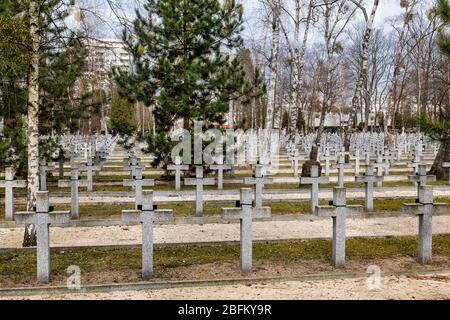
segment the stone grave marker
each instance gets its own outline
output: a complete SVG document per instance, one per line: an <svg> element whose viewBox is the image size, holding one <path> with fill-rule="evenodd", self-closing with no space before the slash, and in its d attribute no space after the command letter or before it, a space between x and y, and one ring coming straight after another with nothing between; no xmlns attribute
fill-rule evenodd
<svg viewBox="0 0 450 320"><path fill-rule="evenodd" d="M150 280L153 275L153 246L154 248L153 239L153 226L155 222L168 222L173 220L173 210L157 210L153 203L153 191L145 190L142 193L142 205L136 210L126 210L122 211L122 220L126 223L142 223L142 276L144 280Z"/></svg>
<svg viewBox="0 0 450 320"><path fill-rule="evenodd" d="M356 182L361 182L365 183L365 207L366 211L371 212L373 212L374 208L374 201L373 197L374 187L374 183L378 182L378 180L382 180L385 178L382 176L375 176L373 166L368 165L366 169L365 173L363 177L355 177Z"/></svg>
<svg viewBox="0 0 450 320"><path fill-rule="evenodd" d="M5 169L5 180L0 181L0 188L5 188L5 220L10 221L14 220L14 199L13 188L27 188L27 183L23 180L14 180L14 169L10 167Z"/></svg>
<svg viewBox="0 0 450 320"><path fill-rule="evenodd" d="M155 180L153 179L145 179L143 176L143 172L144 168L142 167L136 167L135 170L135 176L133 176L133 179L127 179L123 180L123 186L127 187L131 187L134 189L135 193L135 208L138 209L140 205L141 207L142 205L142 193L143 187L147 187L154 186L155 184Z"/></svg>
<svg viewBox="0 0 450 320"><path fill-rule="evenodd" d="M311 198L310 200L311 212L313 215L316 211L316 208L319 204L319 185L322 184L329 183L329 178L327 177L319 177L319 170L318 166L312 166L311 169L311 176L309 177L301 177L300 182L300 184L305 185L311 185Z"/></svg>
<svg viewBox="0 0 450 320"><path fill-rule="evenodd" d="M47 173L50 172L51 172L56 168L52 165L47 165L45 158L39 161L39 165L40 185L40 191L47 191Z"/></svg>
<svg viewBox="0 0 450 320"><path fill-rule="evenodd" d="M34 212L17 212L15 219L16 224L27 225L32 224L36 226L37 254L37 279L39 283L48 283L50 280L50 250L49 227L50 225L55 224L61 225L70 223L70 212L59 212L53 211L53 209L49 207L49 193L46 191L41 191L36 193L36 208Z"/></svg>
<svg viewBox="0 0 450 320"><path fill-rule="evenodd" d="M58 188L65 188L70 187L71 191L71 215L72 219L79 219L79 187L86 187L88 183L86 180L80 180L79 175L79 169L76 165L71 168L71 173L70 180L62 180L58 181Z"/></svg>
<svg viewBox="0 0 450 320"><path fill-rule="evenodd" d="M419 186L419 195L417 203L410 203L404 204L404 211L408 213L419 217L419 262L422 264L430 264L432 261L432 222L433 214L441 207L447 206L447 204L440 204L434 203L433 188L429 186Z"/></svg>
<svg viewBox="0 0 450 320"><path fill-rule="evenodd" d="M332 265L337 268L341 267L345 267L346 253L346 220L349 213L358 213L364 210L362 206L347 206L346 201L346 188L334 188L333 199L332 205L328 206L318 206L316 209L316 214L320 217L331 217L333 220L332 261Z"/></svg>
<svg viewBox="0 0 450 320"><path fill-rule="evenodd" d="M168 165L167 170L171 171L175 171L175 189L176 191L180 191L181 189L181 172L189 170L189 166L187 165L182 165L181 163L181 159L178 155L175 159L175 164L173 165Z"/></svg>
<svg viewBox="0 0 450 320"><path fill-rule="evenodd" d="M199 217L203 217L204 213L203 204L203 187L207 185L215 185L215 179L213 178L204 178L203 171L203 167L201 166L197 166L196 169L196 177L194 178L189 178L185 179L185 185L195 185L196 187L196 216Z"/></svg>
<svg viewBox="0 0 450 320"><path fill-rule="evenodd" d="M263 170L264 165L256 165L254 168L254 173L253 177L249 178L248 177L244 179L244 184L249 185L255 185L255 207L258 208L262 208L263 206L263 190L265 185L269 184L273 184L273 179L271 178L265 178L263 173L264 169Z"/></svg>
<svg viewBox="0 0 450 320"><path fill-rule="evenodd" d="M249 188L247 189L241 189L240 201L238 205L239 208L223 208L223 219L229 221L240 221L240 254L241 268L243 272L252 272L252 231L253 219L258 218L271 218L271 212L270 208L254 208L252 200L253 190Z"/></svg>

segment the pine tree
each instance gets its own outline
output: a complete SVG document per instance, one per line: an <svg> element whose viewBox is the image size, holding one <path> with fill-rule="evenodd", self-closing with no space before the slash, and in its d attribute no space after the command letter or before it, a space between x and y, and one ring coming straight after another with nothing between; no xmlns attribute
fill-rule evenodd
<svg viewBox="0 0 450 320"><path fill-rule="evenodd" d="M128 100L115 93L112 98L111 102L110 121L110 129L115 132L123 136L130 136L134 134L137 128L134 122L133 115L133 107Z"/></svg>
<svg viewBox="0 0 450 320"><path fill-rule="evenodd" d="M126 96L131 100L143 102L147 106L154 106L157 137L150 137L150 151L162 152L171 149L162 144L169 144L168 134L178 120L182 118L184 129L190 130L193 120L203 121L206 128L216 123L221 124L225 122L224 116L229 110L230 101L239 99L244 83L244 72L239 60L238 54L243 45L243 41L240 35L242 29L242 7L233 0L148 0L145 6L146 12L145 16L137 12L137 18L134 22L134 34L124 33L124 39L134 60L134 73L118 72L116 79L121 95ZM167 162L167 154L158 154L158 159Z"/></svg>
<svg viewBox="0 0 450 320"><path fill-rule="evenodd" d="M441 32L438 39L438 46L443 54L449 57L450 59L450 36L444 32L442 31L444 31L443 27L450 24L450 5L448 1L449 0L437 0L437 5L436 3L435 11L438 16L442 21L443 25L442 24Z"/></svg>
<svg viewBox="0 0 450 320"><path fill-rule="evenodd" d="M430 173L436 175L439 180L448 180L449 174L449 170L442 167L442 164L450 160L450 106L447 106L447 110L443 111L439 119L431 119L425 115L423 115L420 122L421 128L423 130L433 139L440 142L441 146ZM449 64L450 62L450 38L449 34L445 32L445 26L450 25L450 5L448 0L437 0L437 2L434 10L443 23L440 34L438 38L437 44L443 54L449 58Z"/></svg>

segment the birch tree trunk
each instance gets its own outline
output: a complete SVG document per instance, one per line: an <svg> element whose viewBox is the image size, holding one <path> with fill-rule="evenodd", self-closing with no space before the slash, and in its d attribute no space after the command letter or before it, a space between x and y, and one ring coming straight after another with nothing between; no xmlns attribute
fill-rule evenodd
<svg viewBox="0 0 450 320"><path fill-rule="evenodd" d="M370 16L368 16L366 9L356 1L352 1L360 8L364 15L366 23L366 27L364 36L363 41L361 54L360 61L360 66L359 75L356 84L353 98L352 99L352 112L356 112L358 105L360 94L361 89L363 84L367 84L368 65L369 57L369 45L371 36L373 31L373 27L375 18L378 8L379 4L379 0L374 0L372 11ZM368 124L370 113L370 109L366 102L365 111L365 122L364 131L366 132L368 128ZM367 102L367 96L366 99Z"/></svg>
<svg viewBox="0 0 450 320"><path fill-rule="evenodd" d="M308 12L304 34L301 48L299 48L300 23L301 17L301 5L300 0L297 0L296 3L295 26L294 37L295 39L293 44L294 48L295 56L293 57L294 61L293 80L293 90L290 103L291 108L290 117L290 122L289 127L291 131L297 131L298 124L299 106L299 100L304 68L304 62L310 27L312 14L314 6L314 0L311 0L308 8Z"/></svg>
<svg viewBox="0 0 450 320"><path fill-rule="evenodd" d="M281 5L280 0L273 0L272 5L273 14L272 33L272 45L270 67L270 75L268 92L267 97L267 106L265 126L266 129L272 129L274 124L274 119L276 99L276 93L277 66L279 52L280 40L280 21Z"/></svg>
<svg viewBox="0 0 450 320"><path fill-rule="evenodd" d="M32 211L35 205L36 196L39 186L39 132L39 65L40 29L39 25L40 9L40 5L39 0L30 0L29 7L30 30L31 48L31 54L29 66L28 83L28 108L27 131L28 164L27 187L27 210ZM34 225L27 225L25 231L23 246L28 247L36 245L36 231Z"/></svg>

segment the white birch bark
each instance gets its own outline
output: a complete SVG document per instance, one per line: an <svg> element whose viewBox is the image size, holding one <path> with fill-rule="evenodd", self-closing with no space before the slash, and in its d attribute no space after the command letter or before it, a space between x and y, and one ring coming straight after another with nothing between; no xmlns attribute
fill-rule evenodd
<svg viewBox="0 0 450 320"><path fill-rule="evenodd" d="M36 195L39 188L39 99L39 64L40 34L39 25L40 9L39 0L30 0L29 7L30 30L31 48L31 54L29 66L28 93L28 103L27 134L28 162L27 189L27 208L30 212L35 205ZM32 224L26 227L24 238L24 246L30 246L34 245L35 239L35 228Z"/></svg>
<svg viewBox="0 0 450 320"><path fill-rule="evenodd" d="M272 27L272 45L270 67L270 73L269 86L267 96L267 105L265 127L267 129L272 129L274 124L274 119L276 99L276 91L277 69L277 65L279 52L280 42L280 28L281 0L273 0L272 3L273 18Z"/></svg>
<svg viewBox="0 0 450 320"><path fill-rule="evenodd" d="M306 25L301 48L299 48L299 42L301 14L301 5L300 0L296 0L295 20L294 43L294 54L293 61L294 59L293 80L293 89L290 104L291 108L290 115L290 123L289 127L291 131L296 131L298 123L299 104L299 100L304 67L304 62L311 23L311 18L315 1L311 0L308 9L308 14L306 20Z"/></svg>
<svg viewBox="0 0 450 320"><path fill-rule="evenodd" d="M369 45L371 36L373 31L373 27L375 18L378 8L379 4L379 0L374 0L374 2L370 16L367 14L367 10L361 4L356 1L352 0L352 2L360 8L364 15L366 23L366 27L364 36L363 41L361 54L360 61L360 66L359 75L356 84L353 98L352 99L352 111L356 112L359 102L360 92L363 84L367 84L368 65L369 57ZM365 125L364 130L367 131L370 112L369 107L366 102L365 111Z"/></svg>

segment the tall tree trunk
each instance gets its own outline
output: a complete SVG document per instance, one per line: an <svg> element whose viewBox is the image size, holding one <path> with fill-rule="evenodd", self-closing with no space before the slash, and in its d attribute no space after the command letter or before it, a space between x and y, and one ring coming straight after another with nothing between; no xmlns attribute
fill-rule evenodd
<svg viewBox="0 0 450 320"><path fill-rule="evenodd" d="M441 146L438 153L433 165L429 173L432 175L436 175L436 176L438 180L448 181L449 177L449 169L442 166L443 162L449 162L450 160L450 138L446 138L448 139L441 141Z"/></svg>
<svg viewBox="0 0 450 320"><path fill-rule="evenodd" d="M296 23L294 35L295 39L294 44L294 49L295 55L294 60L293 85L293 92L291 98L290 104L291 108L290 115L290 130L296 132L298 126L299 106L299 102L302 79L304 68L304 62L309 33L314 5L314 0L311 0L308 9L308 14L306 20L306 25L301 48L297 47L299 46L300 23L301 17L301 7L300 0L296 0Z"/></svg>
<svg viewBox="0 0 450 320"><path fill-rule="evenodd" d="M272 45L270 67L270 75L268 92L267 97L267 109L265 123L265 129L272 129L274 124L274 119L276 99L276 88L277 72L278 60L280 41L280 21L281 5L280 0L273 0L272 5L273 14L272 33Z"/></svg>
<svg viewBox="0 0 450 320"><path fill-rule="evenodd" d="M318 152L318 148L324 131L325 120L331 98L331 89L333 77L333 57L334 51L332 37L332 28L330 24L332 5L326 1L325 5L324 20L325 24L324 37L327 53L327 78L325 86L323 99L321 111L320 122L316 138L314 142L310 156L310 161L317 161Z"/></svg>
<svg viewBox="0 0 450 320"><path fill-rule="evenodd" d="M40 29L39 25L40 9L39 0L30 0L29 7L30 30L31 48L31 54L29 66L28 93L28 110L27 133L28 163L27 190L27 210L32 211L35 205L36 196L39 186L39 122L39 65L40 59L39 55L40 45ZM36 245L36 230L34 225L27 225L25 231L23 246L28 247Z"/></svg>
<svg viewBox="0 0 450 320"><path fill-rule="evenodd" d="M368 65L369 57L369 49L370 39L372 34L375 17L378 9L379 4L379 0L374 0L372 11L369 17L366 10L362 5L358 5L362 11L364 15L366 23L366 27L362 45L362 48L360 60L360 66L359 75L356 84L354 94L352 100L352 112L356 112L360 96L360 92L363 84L367 84ZM369 106L366 105L365 112L365 122L364 131L367 131L368 127L368 122L370 111Z"/></svg>

